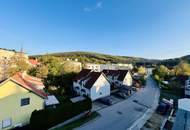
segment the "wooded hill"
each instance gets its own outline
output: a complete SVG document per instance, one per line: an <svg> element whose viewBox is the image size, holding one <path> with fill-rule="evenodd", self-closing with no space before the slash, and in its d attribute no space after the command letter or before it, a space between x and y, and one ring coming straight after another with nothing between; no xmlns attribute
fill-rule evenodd
<svg viewBox="0 0 190 130"><path fill-rule="evenodd" d="M75 60L73 59L78 59L80 61L84 63L86 62L91 63L102 63L100 64L109 63L135 63L133 64L138 63L143 63L141 64L148 63L156 63L160 60L155 60L142 58L136 57L120 56L105 54L98 53L92 52L65 52L61 53L57 53L47 54L49 55L63 58L65 59L69 58ZM39 57L43 55L37 55L35 56L31 56L34 57Z"/></svg>
<svg viewBox="0 0 190 130"><path fill-rule="evenodd" d="M69 58L70 59L78 59L80 62L85 63L85 62L92 63L98 63L102 64L107 63L131 63L139 65L152 65L163 64L167 66L174 66L183 61L190 63L190 55L184 56L180 58L168 59L165 60L149 59L137 57L119 56L114 55L104 54L93 52L86 52L76 51L74 52L70 52L52 53L47 55L49 55L59 57L65 59ZM33 57L40 57L44 55L36 55L34 56L30 56Z"/></svg>

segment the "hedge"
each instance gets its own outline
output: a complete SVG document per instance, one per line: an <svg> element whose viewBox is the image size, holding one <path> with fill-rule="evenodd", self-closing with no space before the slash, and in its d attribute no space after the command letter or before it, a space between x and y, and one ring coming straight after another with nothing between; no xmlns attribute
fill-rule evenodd
<svg viewBox="0 0 190 130"><path fill-rule="evenodd" d="M92 108L92 104L90 100L85 100L75 103L71 103L71 102L64 104L62 104L56 108L47 109L36 111L38 110L33 111L30 120L30 126L32 130L44 130L52 127L69 119L83 112L91 109Z"/></svg>

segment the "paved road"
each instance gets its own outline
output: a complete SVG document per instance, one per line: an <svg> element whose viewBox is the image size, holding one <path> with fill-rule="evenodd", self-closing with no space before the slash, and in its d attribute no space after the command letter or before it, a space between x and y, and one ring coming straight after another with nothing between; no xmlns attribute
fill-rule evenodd
<svg viewBox="0 0 190 130"><path fill-rule="evenodd" d="M98 111L101 115L101 117L78 128L75 130L126 130L130 128L137 123L139 123L140 122L142 117L144 117L144 114L148 112L151 108L155 107L155 104L157 104L159 95L159 90L156 86L156 85L150 76L147 79L147 86L136 93L126 100L109 107L102 109L99 111ZM139 102L134 102L134 100L136 100ZM137 128L132 128L135 129Z"/></svg>

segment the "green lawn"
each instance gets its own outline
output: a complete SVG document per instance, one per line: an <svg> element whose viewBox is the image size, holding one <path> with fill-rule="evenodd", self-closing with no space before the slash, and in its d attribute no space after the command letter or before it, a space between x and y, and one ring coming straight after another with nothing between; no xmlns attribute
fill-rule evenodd
<svg viewBox="0 0 190 130"><path fill-rule="evenodd" d="M86 123L93 119L98 118L96 117L100 116L100 114L96 112L93 112L90 116L86 117L83 117L80 119L70 123L62 127L54 129L55 130L71 130L77 127L81 126Z"/></svg>

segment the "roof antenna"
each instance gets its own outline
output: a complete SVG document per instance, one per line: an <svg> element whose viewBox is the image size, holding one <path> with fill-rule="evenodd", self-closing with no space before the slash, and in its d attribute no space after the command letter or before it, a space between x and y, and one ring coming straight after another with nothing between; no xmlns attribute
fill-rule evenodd
<svg viewBox="0 0 190 130"><path fill-rule="evenodd" d="M21 44L20 53L23 53L23 44Z"/></svg>
<svg viewBox="0 0 190 130"><path fill-rule="evenodd" d="M24 53L23 50L23 44L21 44L20 53L20 58L22 58Z"/></svg>

